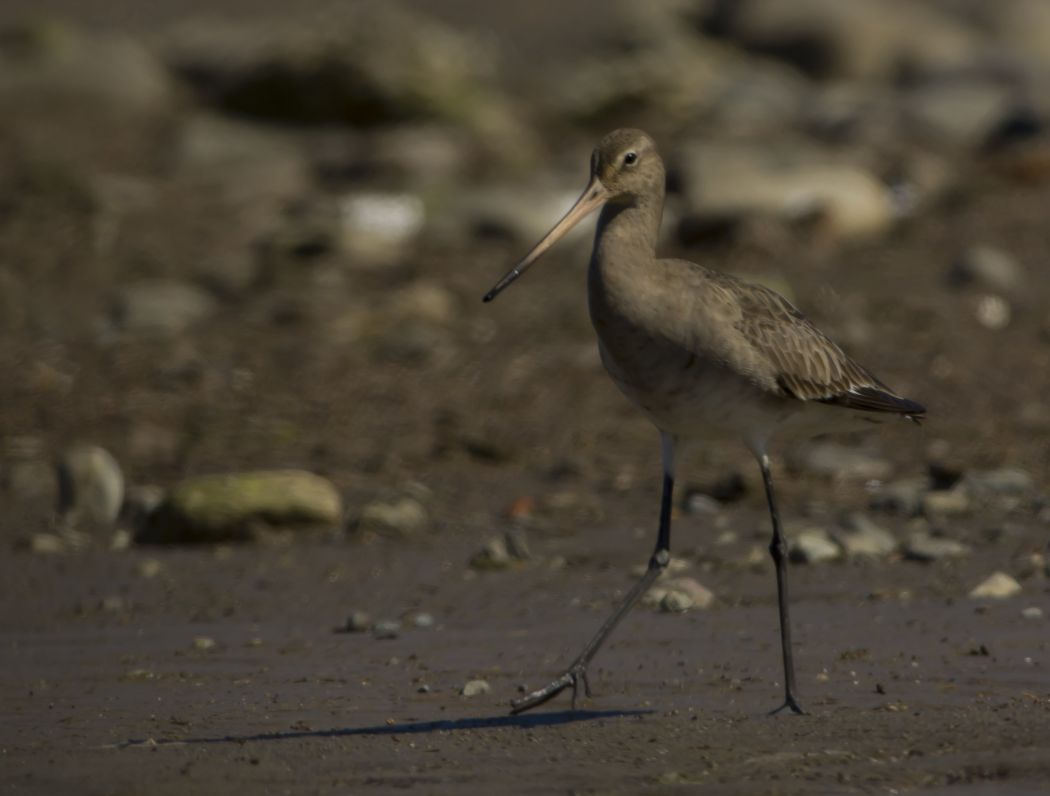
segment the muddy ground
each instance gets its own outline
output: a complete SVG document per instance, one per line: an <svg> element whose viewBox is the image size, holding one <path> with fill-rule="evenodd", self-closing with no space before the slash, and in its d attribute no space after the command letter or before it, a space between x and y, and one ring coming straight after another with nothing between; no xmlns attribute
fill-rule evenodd
<svg viewBox="0 0 1050 796"><path fill-rule="evenodd" d="M53 527L53 497L48 484L0 494L0 788L9 793L811 793L1044 793L1050 770L1050 585L1045 568L1050 415L1049 185L1012 179L992 162L977 162L964 188L881 237L832 246L805 238L761 246L671 242L669 252L745 275L771 275L789 285L799 306L885 381L930 409L921 429L904 423L844 441L888 463L891 480L1013 467L1030 474L1036 493L935 518L871 515L902 540L920 523L969 546L970 555L923 563L902 556L793 565L790 574L800 696L807 716L767 716L782 696L773 570L765 554L769 531L760 478L746 450L716 433L687 450L681 466L680 496L738 472L745 490L712 514L677 508L672 547L683 568L717 595L713 607L673 615L642 606L624 622L592 669L593 696L572 709L567 694L524 716L508 716L508 700L558 674L628 588L654 543L659 474L656 432L616 392L599 365L583 297L585 245L558 249L494 305L482 306L480 296L523 250L521 242L494 236L418 248L392 266L333 283L325 262L220 296L220 310L175 339L111 339L97 330L121 278L178 274L179 257L199 257L226 221L189 193L154 204L105 263L80 246L95 234L63 172L25 172L17 157L25 126L4 139L4 263L19 263L19 306L34 317L6 324L0 342L0 439L55 456L73 441L88 441L114 452L131 484L169 485L197 473L299 467L331 478L347 505L347 527L275 534L256 545L109 548L109 537L55 555L33 551L32 538ZM845 512L867 511L876 483L818 475L780 453L775 464L788 531L832 525ZM340 344L330 333L341 306L377 305L420 278L443 286L455 310L449 318L401 338L395 329ZM1026 278L1005 328L989 328L979 320L980 287L952 288L945 277L958 253L976 243L1007 250L1022 264ZM368 502L409 492L426 505L427 528L406 536L353 533L354 518ZM157 179L156 132L150 124L87 151L121 172ZM107 10L55 7L74 21L153 35L183 13L158 2L152 14L115 2ZM496 571L470 566L485 541L504 532L524 504L532 559ZM566 53L588 39L529 28L507 52ZM403 623L396 639L340 631L354 609ZM1021 594L1002 600L972 600L968 592L996 570L1018 578ZM464 28L477 23L472 3L452 3L439 16ZM532 19L501 18L493 34L508 40ZM46 111L24 124L54 137L55 123ZM462 697L465 682L487 680L489 692ZM13 2L2 15L7 22L26 11Z"/></svg>

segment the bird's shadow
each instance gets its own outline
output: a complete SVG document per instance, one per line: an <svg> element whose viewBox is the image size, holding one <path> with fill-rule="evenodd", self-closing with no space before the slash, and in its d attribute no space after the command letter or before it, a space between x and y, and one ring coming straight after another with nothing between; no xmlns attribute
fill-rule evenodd
<svg viewBox="0 0 1050 796"><path fill-rule="evenodd" d="M175 739L131 739L118 745L119 748L232 743L239 744L268 741L285 741L312 738L334 738L360 736L402 735L491 729L509 727L524 729L547 727L610 718L648 715L652 710L570 710L530 715L501 715L497 716L396 723L359 727L347 727L318 730L302 730Z"/></svg>

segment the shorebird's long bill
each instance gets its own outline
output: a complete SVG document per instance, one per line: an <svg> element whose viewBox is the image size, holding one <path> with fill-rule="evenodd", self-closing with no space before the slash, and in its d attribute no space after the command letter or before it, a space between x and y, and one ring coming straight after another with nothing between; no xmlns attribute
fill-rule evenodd
<svg viewBox="0 0 1050 796"><path fill-rule="evenodd" d="M544 253L581 221L605 202L609 197L608 190L595 175L583 193L572 207L554 227L532 249L516 266L497 282L495 286L483 297L483 301L488 302L492 300L516 279Z"/></svg>

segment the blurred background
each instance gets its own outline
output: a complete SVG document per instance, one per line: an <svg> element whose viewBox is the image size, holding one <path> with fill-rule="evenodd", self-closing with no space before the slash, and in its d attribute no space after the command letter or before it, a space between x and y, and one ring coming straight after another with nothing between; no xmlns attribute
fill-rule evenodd
<svg viewBox="0 0 1050 796"><path fill-rule="evenodd" d="M841 505L862 507L895 476L906 477L903 518L936 532L940 513L973 509L955 488L970 472L1008 472L1009 510L1031 519L1049 466L1047 211L1050 207L1050 5L1039 0L669 1L651 3L311 2L7 2L0 9L0 537L6 545L45 551L255 537L260 528L314 523L359 541L463 532L480 538L511 516L555 536L602 524L626 511L640 525L653 513L658 472L655 432L608 384L598 362L583 291L589 232L561 246L495 305L482 306L479 296L554 222L583 187L592 144L614 126L640 126L657 138L670 167L662 250L762 282L780 291L894 388L929 405L928 425L786 453L797 510L817 519ZM744 495L746 507L761 507L761 492L746 453L714 434L686 456L685 483L721 508ZM237 516L195 516L180 488ZM242 481L194 482L213 473L248 473ZM251 472L303 470L256 484Z"/></svg>

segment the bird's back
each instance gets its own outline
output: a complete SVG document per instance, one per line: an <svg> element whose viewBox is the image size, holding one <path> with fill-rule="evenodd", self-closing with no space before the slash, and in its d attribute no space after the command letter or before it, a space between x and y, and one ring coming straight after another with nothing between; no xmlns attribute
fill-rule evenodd
<svg viewBox="0 0 1050 796"><path fill-rule="evenodd" d="M864 413L890 413L917 419L926 411L919 404L899 396L841 350L783 297L768 289L684 260L650 260L646 263L592 261L590 280L591 311L606 367L621 389L665 430L686 433L674 426L711 423L749 428L757 425L774 427L813 404L826 404Z"/></svg>

